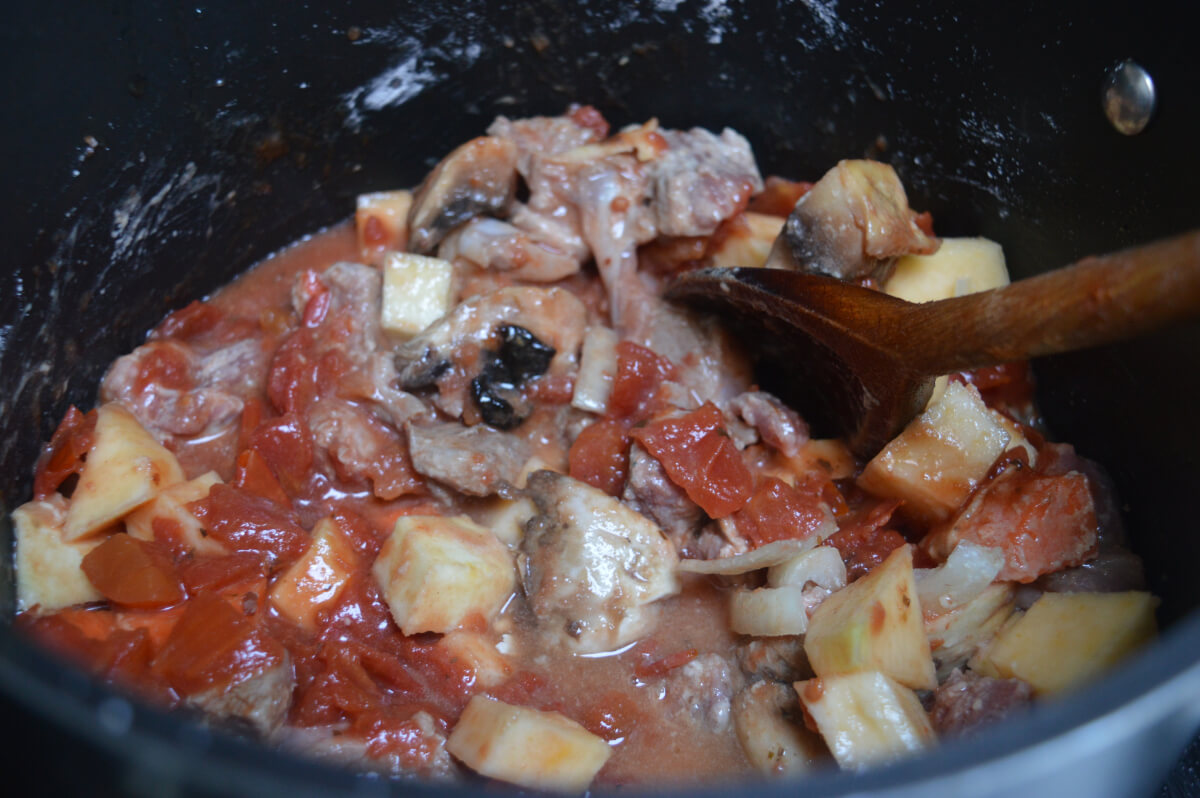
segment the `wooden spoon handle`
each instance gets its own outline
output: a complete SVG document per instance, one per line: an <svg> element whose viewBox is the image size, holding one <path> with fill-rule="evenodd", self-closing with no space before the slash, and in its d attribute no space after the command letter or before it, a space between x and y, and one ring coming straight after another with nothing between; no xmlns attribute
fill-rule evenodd
<svg viewBox="0 0 1200 798"><path fill-rule="evenodd" d="M906 348L913 356L915 369L933 375L1075 350L1129 337L1200 312L1200 229L1185 234L1108 255L1086 258L1073 265L989 291L909 307L902 322L909 338Z"/></svg>

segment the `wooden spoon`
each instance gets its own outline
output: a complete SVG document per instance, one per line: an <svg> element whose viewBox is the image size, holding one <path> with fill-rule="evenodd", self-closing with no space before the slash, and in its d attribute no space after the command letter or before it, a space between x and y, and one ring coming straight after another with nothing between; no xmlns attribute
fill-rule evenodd
<svg viewBox="0 0 1200 798"><path fill-rule="evenodd" d="M776 387L803 412L833 425L858 455L870 458L927 405L935 376L1084 348L1132 336L1200 312L1200 229L1180 236L1097 257L992 290L918 305L829 277L773 268L706 269L682 275L670 287L666 296L711 309L740 326L750 347L775 366Z"/></svg>

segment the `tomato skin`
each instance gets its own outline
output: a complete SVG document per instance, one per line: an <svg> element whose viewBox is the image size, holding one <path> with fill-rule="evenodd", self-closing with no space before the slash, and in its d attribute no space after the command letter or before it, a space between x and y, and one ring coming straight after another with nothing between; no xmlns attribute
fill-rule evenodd
<svg viewBox="0 0 1200 798"><path fill-rule="evenodd" d="M684 415L658 419L632 431L632 437L662 464L670 479L685 490L689 498L713 518L725 517L743 507L751 497L753 486L752 476L732 441L723 429L723 418L719 409L710 402Z"/></svg>
<svg viewBox="0 0 1200 798"><path fill-rule="evenodd" d="M268 552L277 558L276 566L281 566L299 557L309 545L309 536L291 513L268 500L230 485L218 484L212 487L208 496L190 505L212 535L232 550Z"/></svg>
<svg viewBox="0 0 1200 798"><path fill-rule="evenodd" d="M185 596L182 584L169 558L164 551L148 542L136 539L125 533L116 533L107 538L83 558L81 569L95 588L110 601L129 607L144 608L166 607L182 601Z"/></svg>
<svg viewBox="0 0 1200 798"><path fill-rule="evenodd" d="M603 491L611 496L620 496L628 474L630 435L624 422L612 419L606 419L595 422L583 430L573 443L568 453L569 475Z"/></svg>
<svg viewBox="0 0 1200 798"><path fill-rule="evenodd" d="M828 518L822 504L822 495L825 482L813 479L803 481L796 488L775 477L766 477L758 483L748 503L733 516L737 529L754 548L776 540L791 539L803 540L816 533Z"/></svg>
<svg viewBox="0 0 1200 798"><path fill-rule="evenodd" d="M260 425L250 436L249 448L257 451L285 494L295 495L302 492L310 479L314 458L314 448L311 434L304 420L298 414L290 413ZM279 502L287 507L288 502Z"/></svg>
<svg viewBox="0 0 1200 798"><path fill-rule="evenodd" d="M35 499L43 499L53 493L72 475L82 473L83 460L93 444L97 413L94 409L86 414L81 413L75 406L71 406L56 429L49 443L44 449L35 469L34 486Z"/></svg>
<svg viewBox="0 0 1200 798"><path fill-rule="evenodd" d="M672 362L649 349L631 341L622 341L617 344L617 369L606 415L611 418L622 418L639 421L649 417L658 408L657 394L662 382L677 379L676 370Z"/></svg>
<svg viewBox="0 0 1200 798"><path fill-rule="evenodd" d="M237 456L235 477L232 484L236 487L270 500L282 506L289 506L290 499L279 483L267 462L256 449L245 449Z"/></svg>

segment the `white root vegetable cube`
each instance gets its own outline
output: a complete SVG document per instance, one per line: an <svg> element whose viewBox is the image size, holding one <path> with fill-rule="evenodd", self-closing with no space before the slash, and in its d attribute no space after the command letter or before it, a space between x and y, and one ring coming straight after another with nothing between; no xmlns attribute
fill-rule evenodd
<svg viewBox="0 0 1200 798"><path fill-rule="evenodd" d="M795 684L795 689L838 764L845 769L857 769L890 761L926 748L935 742L935 734L917 694L880 672L863 672L838 676L817 678Z"/></svg>
<svg viewBox="0 0 1200 798"><path fill-rule="evenodd" d="M858 481L862 488L879 496L904 500L901 511L921 522L930 523L945 520L960 507L1009 445L1010 436L993 411L986 407L974 386L951 382L941 399L913 421L868 463Z"/></svg>
<svg viewBox="0 0 1200 798"><path fill-rule="evenodd" d="M831 595L822 602L809 621L805 650L815 674L821 677L869 671L880 671L904 685L916 689L933 689L936 685L934 666L924 628L913 572L911 547L905 545L898 548L882 563L864 577Z"/></svg>
<svg viewBox="0 0 1200 798"><path fill-rule="evenodd" d="M761 267L765 264L775 240L784 226L785 218L751 212L745 212L712 254L712 265L716 267Z"/></svg>
<svg viewBox="0 0 1200 798"><path fill-rule="evenodd" d="M1012 583L997 583L989 586L971 600L951 611L925 618L925 629L935 663L939 682L947 677L953 669L966 663L980 647L993 638L1013 613L1015 589Z"/></svg>
<svg viewBox="0 0 1200 798"><path fill-rule="evenodd" d="M315 631L318 611L334 602L356 568L358 557L351 544L332 518L324 518L313 528L311 545L302 557L291 565L278 579L269 591L269 598L279 613L306 630Z"/></svg>
<svg viewBox="0 0 1200 798"><path fill-rule="evenodd" d="M776 636L804 634L808 626L808 621L803 594L803 587L799 585L788 585L780 587L770 587L751 590L738 590L730 593L730 623L732 630L740 634L755 636Z"/></svg>
<svg viewBox="0 0 1200 798"><path fill-rule="evenodd" d="M124 407L111 403L98 407L94 441L70 502L65 524L66 540L77 540L95 534L136 508L155 498L163 489L183 481L184 474L174 454L161 445Z"/></svg>
<svg viewBox="0 0 1200 798"><path fill-rule="evenodd" d="M985 238L942 238L939 250L932 255L906 255L899 258L884 288L886 293L911 302L925 302L939 300L1000 287L1009 283L1004 254L1000 245Z"/></svg>
<svg viewBox="0 0 1200 798"><path fill-rule="evenodd" d="M17 610L26 611L36 607L47 612L82 603L99 600L103 597L92 585L80 568L83 557L99 544L99 540L65 541L63 530L67 509L66 501L59 495L55 494L44 500L31 501L17 508L12 514L14 524Z"/></svg>
<svg viewBox="0 0 1200 798"><path fill-rule="evenodd" d="M580 364L571 401L572 407L592 413L601 414L606 411L616 373L616 347L618 343L618 336L612 329L605 326L592 326L586 331L581 349Z"/></svg>
<svg viewBox="0 0 1200 798"><path fill-rule="evenodd" d="M470 701L447 741L447 750L470 768L483 775L529 788L571 793L583 792L610 756L611 750L605 741L561 714L512 705L477 694Z"/></svg>
<svg viewBox="0 0 1200 798"><path fill-rule="evenodd" d="M500 651L491 636L468 630L456 630L446 634L438 641L437 646L442 649L449 663L474 674L475 684L485 688L497 686L507 680L512 674L513 668L507 657Z"/></svg>
<svg viewBox="0 0 1200 798"><path fill-rule="evenodd" d="M997 678L1016 678L1028 682L1038 694L1063 692L1095 677L1156 636L1155 609L1160 601L1149 593L1130 591L1115 593L1045 593L1020 617L1005 625L996 636L971 662L972 669Z"/></svg>
<svg viewBox="0 0 1200 798"><path fill-rule="evenodd" d="M229 552L225 546L207 534L202 523L188 508L187 504L207 497L212 486L223 482L215 472L209 472L194 479L168 487L152 500L125 516L125 527L130 536L149 541L158 537L157 531L169 530L194 553L202 555L220 555Z"/></svg>
<svg viewBox="0 0 1200 798"><path fill-rule="evenodd" d="M408 231L407 219L412 203L412 194L407 189L364 194L357 197L355 223L361 256L368 262L377 264L387 251L402 251L407 247Z"/></svg>
<svg viewBox="0 0 1200 798"><path fill-rule="evenodd" d="M427 632L445 633L457 628L474 615L490 622L503 606L515 588L515 569L512 555L504 544L489 530L467 519L432 516L406 516L400 518L374 563L373 572L395 620L405 635Z"/></svg>
<svg viewBox="0 0 1200 798"><path fill-rule="evenodd" d="M454 269L451 263L442 259L406 253L387 253L384 259L383 291L381 324L387 330L407 336L415 336L450 310L454 303Z"/></svg>

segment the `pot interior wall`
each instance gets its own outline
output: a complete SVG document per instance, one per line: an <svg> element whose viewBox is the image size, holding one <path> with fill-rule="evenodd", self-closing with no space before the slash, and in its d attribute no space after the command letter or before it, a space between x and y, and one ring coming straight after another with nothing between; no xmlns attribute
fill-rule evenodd
<svg viewBox="0 0 1200 798"><path fill-rule="evenodd" d="M743 2L626 4L521 2L188 5L157 3L70 4L54 1L11 8L1 57L10 80L3 90L6 200L0 230L8 255L0 301L0 458L8 477L1 494L6 511L28 497L33 459L70 403L91 407L104 365L136 344L162 315L210 292L250 264L304 233L347 217L358 192L413 185L449 146L480 134L493 116L556 113L573 101L593 103L617 126L657 115L665 126L732 126L750 138L765 172L814 180L839 158L868 155L892 162L905 180L914 206L932 211L940 233L985 235L1004 244L1015 277L1185 229L1200 219L1194 181L1200 162L1194 144L1200 88L1188 27L1144 13L1102 12L1083 4L987 5L967 11L951 3L914 2L889 10L872 3L791 3L773 9ZM1200 537L1184 534L1199 473L1200 418L1190 409L1199 390L1200 325L1194 323L1153 337L1037 364L1044 411L1056 434L1110 467L1123 499L1135 549L1145 558L1152 588L1164 598L1163 621L1179 619L1200 602L1193 564L1200 558ZM1102 117L1098 93L1104 70L1128 56L1147 66L1157 83L1162 105L1148 131L1135 138L1119 136ZM0 609L7 618L14 605L11 564L0 557Z"/></svg>

